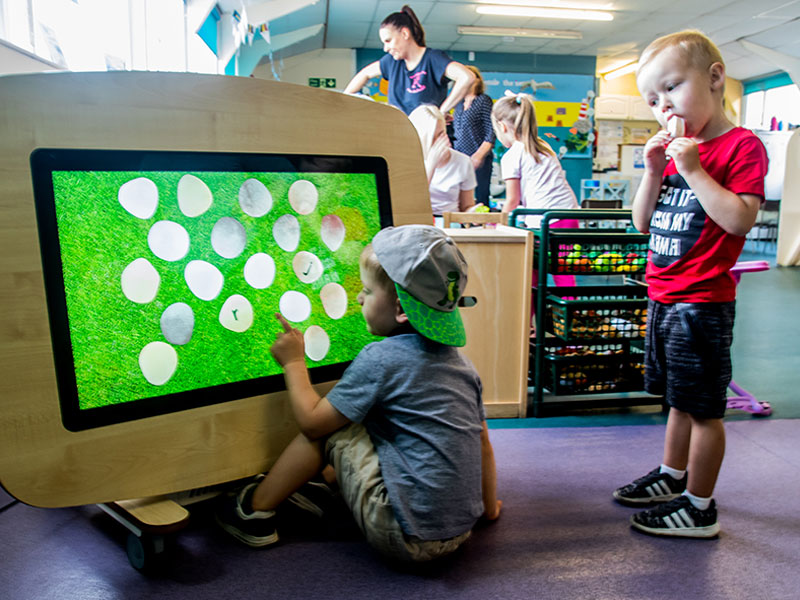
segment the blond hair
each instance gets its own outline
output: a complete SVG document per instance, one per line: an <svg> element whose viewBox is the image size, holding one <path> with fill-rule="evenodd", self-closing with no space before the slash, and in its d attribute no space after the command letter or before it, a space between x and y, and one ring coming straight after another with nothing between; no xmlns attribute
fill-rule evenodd
<svg viewBox="0 0 800 600"><path fill-rule="evenodd" d="M380 263L371 243L362 250L359 260L360 267L374 278L375 282L383 289L390 294L396 295L396 290L393 282Z"/></svg>
<svg viewBox="0 0 800 600"><path fill-rule="evenodd" d="M725 64L718 48L710 38L699 30L684 30L678 32L659 37L648 45L642 53L638 62L636 74L657 55L670 48L676 47L682 58L693 68L705 71L714 63Z"/></svg>
<svg viewBox="0 0 800 600"><path fill-rule="evenodd" d="M423 158L427 159L428 154L432 147L437 126L440 123L446 127L445 118L441 111L435 105L427 104L423 104L414 109L408 116L409 119L417 131L421 143L423 154Z"/></svg>
<svg viewBox="0 0 800 600"><path fill-rule="evenodd" d="M522 142L526 150L538 164L541 154L555 156L555 153L545 141L538 136L538 128L532 96L519 93L501 98L494 105L491 116L495 130L499 130L499 124L504 123L511 129L515 140Z"/></svg>
<svg viewBox="0 0 800 600"><path fill-rule="evenodd" d="M483 94L485 91L485 83L483 79L482 75L479 69L472 65L465 65L465 67L471 71L476 76L475 80L473 84L472 93L477 96Z"/></svg>

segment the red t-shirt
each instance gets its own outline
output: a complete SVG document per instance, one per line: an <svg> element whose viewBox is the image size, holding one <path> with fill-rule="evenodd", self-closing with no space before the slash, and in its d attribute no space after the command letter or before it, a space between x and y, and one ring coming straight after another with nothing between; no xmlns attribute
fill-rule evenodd
<svg viewBox="0 0 800 600"><path fill-rule="evenodd" d="M738 260L746 238L727 233L707 216L695 195L670 160L664 172L664 178L656 207L650 222L650 250L646 274L650 297L662 303L695 302L726 302L735 300L736 282L729 270ZM700 163L713 179L735 194L749 194L764 197L764 180L768 165L766 150L760 139L749 130L737 127L720 136L698 145Z"/></svg>

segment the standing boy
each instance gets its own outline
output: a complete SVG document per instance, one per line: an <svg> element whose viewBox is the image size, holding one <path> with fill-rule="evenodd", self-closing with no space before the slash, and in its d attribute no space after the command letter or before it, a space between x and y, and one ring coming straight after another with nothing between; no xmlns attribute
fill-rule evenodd
<svg viewBox="0 0 800 600"><path fill-rule="evenodd" d="M303 335L278 315L284 330L270 350L283 368L291 406L301 433L289 444L265 478L249 484L222 506L217 518L224 529L250 546L265 546L278 541L274 509L329 464L333 466L341 493L368 542L385 556L402 561L425 561L449 554L468 538L473 526L481 515L495 520L502 504L496 499L496 469L482 405L480 380L472 365L454 348L467 342L457 303L467 281L467 264L451 238L432 226L412 225L382 229L360 256L360 270L363 288L358 297L369 332L386 339L366 345L326 397L320 397L311 385L304 357Z"/></svg>
<svg viewBox="0 0 800 600"><path fill-rule="evenodd" d="M670 407L664 446L663 464L645 476L613 492L614 499L629 506L659 505L631 517L632 527L652 534L704 538L716 536L720 530L713 492L724 454L725 437L722 419L726 406L726 391L731 378L730 346L732 337L736 283L729 270L737 260L763 200L767 158L762 142L750 131L733 125L726 116L722 105L726 71L718 48L699 31L685 31L658 38L647 47L638 61L637 82L640 91L663 128L648 141L644 150L645 172L633 202L633 223L639 231L651 233L647 278L649 288L645 383L647 392L664 395Z"/></svg>

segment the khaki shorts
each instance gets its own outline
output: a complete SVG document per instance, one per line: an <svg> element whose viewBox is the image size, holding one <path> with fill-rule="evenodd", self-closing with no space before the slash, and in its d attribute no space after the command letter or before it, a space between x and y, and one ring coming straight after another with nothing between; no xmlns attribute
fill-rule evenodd
<svg viewBox="0 0 800 600"><path fill-rule="evenodd" d="M381 473L378 457L367 431L361 424L355 423L330 435L326 443L325 450L329 463L334 467L341 493L369 544L387 557L405 561L427 561L447 555L454 551L470 536L470 532L445 540L426 541L404 534L394 514Z"/></svg>

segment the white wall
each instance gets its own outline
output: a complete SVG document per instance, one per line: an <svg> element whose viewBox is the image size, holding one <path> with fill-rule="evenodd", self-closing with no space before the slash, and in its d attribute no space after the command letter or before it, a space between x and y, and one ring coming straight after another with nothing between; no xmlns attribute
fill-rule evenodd
<svg viewBox="0 0 800 600"><path fill-rule="evenodd" d="M0 75L7 74L37 72L52 70L63 70L57 65L45 60L10 43L0 39Z"/></svg>
<svg viewBox="0 0 800 600"><path fill-rule="evenodd" d="M279 76L280 81L308 86L308 78L317 77L336 78L336 90L342 91L355 73L355 50L349 49L321 49L290 57L284 60L282 65L276 61L275 69ZM271 67L267 61L256 67L253 72L254 77L272 80L274 79Z"/></svg>

